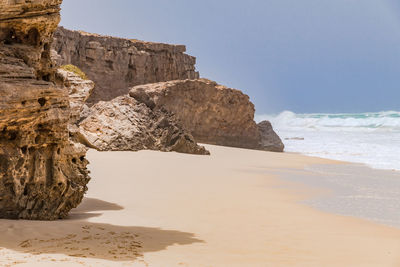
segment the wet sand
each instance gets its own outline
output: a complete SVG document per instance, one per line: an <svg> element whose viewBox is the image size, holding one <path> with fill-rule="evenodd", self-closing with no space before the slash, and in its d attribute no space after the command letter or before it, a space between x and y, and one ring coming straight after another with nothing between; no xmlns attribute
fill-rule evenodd
<svg viewBox="0 0 400 267"><path fill-rule="evenodd" d="M208 266L400 266L400 230L358 218L333 214L318 210L302 203L310 199L315 199L333 194L334 190L317 183L303 181L302 176L324 179L325 175L309 170L310 166L342 166L343 163L287 153L283 154L213 146L207 146L212 153L210 157L149 151L133 152L109 152L103 153L92 151L88 153L92 179L87 197L81 206L71 213L70 219L56 222L39 222L0 220L0 266ZM286 177L299 178L290 180Z"/></svg>

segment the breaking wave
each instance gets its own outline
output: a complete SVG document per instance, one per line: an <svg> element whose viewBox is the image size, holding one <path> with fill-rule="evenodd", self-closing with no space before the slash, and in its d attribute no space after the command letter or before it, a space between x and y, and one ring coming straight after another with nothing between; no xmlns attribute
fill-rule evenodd
<svg viewBox="0 0 400 267"><path fill-rule="evenodd" d="M299 128L316 130L320 129L331 130L341 130L341 128L348 130L361 128L361 130L370 129L372 130L377 129L392 131L400 131L400 112L394 111L389 111L372 113L324 114L297 114L290 111L285 111L276 116L266 115L256 116L256 120L260 121L266 119L271 121L275 127L282 128Z"/></svg>
<svg viewBox="0 0 400 267"><path fill-rule="evenodd" d="M266 120L270 120L274 128L285 144L285 150L289 152L296 152L308 155L352 162L363 163L376 168L400 170L400 112L396 111L390 111L370 113L336 114L297 114L290 111L285 111L277 115L264 115L256 116L256 121Z"/></svg>

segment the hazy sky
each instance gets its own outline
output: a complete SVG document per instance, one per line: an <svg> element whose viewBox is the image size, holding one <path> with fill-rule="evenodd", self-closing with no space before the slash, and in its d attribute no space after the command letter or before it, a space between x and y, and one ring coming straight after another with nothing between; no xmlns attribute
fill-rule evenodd
<svg viewBox="0 0 400 267"><path fill-rule="evenodd" d="M71 29L78 29L103 34L153 41L187 45L188 53L197 57L197 67L202 77L211 79L228 86L240 89L250 96L259 114L268 113L277 113L284 110L290 110L296 112L357 112L391 110L400 110L400 7L397 0L251 0L244 1L226 0L111 0L64 0L61 25Z"/></svg>

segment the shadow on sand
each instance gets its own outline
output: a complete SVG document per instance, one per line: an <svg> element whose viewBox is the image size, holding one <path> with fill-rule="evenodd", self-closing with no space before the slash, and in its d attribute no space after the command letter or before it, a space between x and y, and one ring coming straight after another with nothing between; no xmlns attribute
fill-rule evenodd
<svg viewBox="0 0 400 267"><path fill-rule="evenodd" d="M70 219L50 222L36 221L24 221L0 220L0 247L6 248L20 252L37 255L44 254L63 254L68 256L109 260L116 261L133 261L142 257L144 253L160 251L165 249L169 246L176 245L187 245L204 241L195 238L194 234L190 233L171 230L165 230L157 228L133 226L119 226L108 224L104 224L87 222L86 219L95 216L100 216L99 211L114 210L121 210L124 208L116 204L96 199L86 198L83 202L80 207L72 211Z"/></svg>
<svg viewBox="0 0 400 267"><path fill-rule="evenodd" d="M102 200L91 198L84 198L81 204L76 208L71 210L70 214L69 215L68 220L81 220L88 219L94 217L98 217L102 215L101 211L115 211L122 210L125 208L117 204L108 202Z"/></svg>

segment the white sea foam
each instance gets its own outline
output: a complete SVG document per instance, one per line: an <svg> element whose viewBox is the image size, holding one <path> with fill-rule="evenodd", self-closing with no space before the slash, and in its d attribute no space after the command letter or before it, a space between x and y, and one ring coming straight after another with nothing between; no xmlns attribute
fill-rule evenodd
<svg viewBox="0 0 400 267"><path fill-rule="evenodd" d="M343 114L296 114L289 111L285 111L277 115L264 115L256 116L257 121L266 120L270 120L285 144L285 150L289 152L297 152L309 155L327 158L367 164L376 168L400 170L400 112L394 111L389 111L373 113Z"/></svg>

